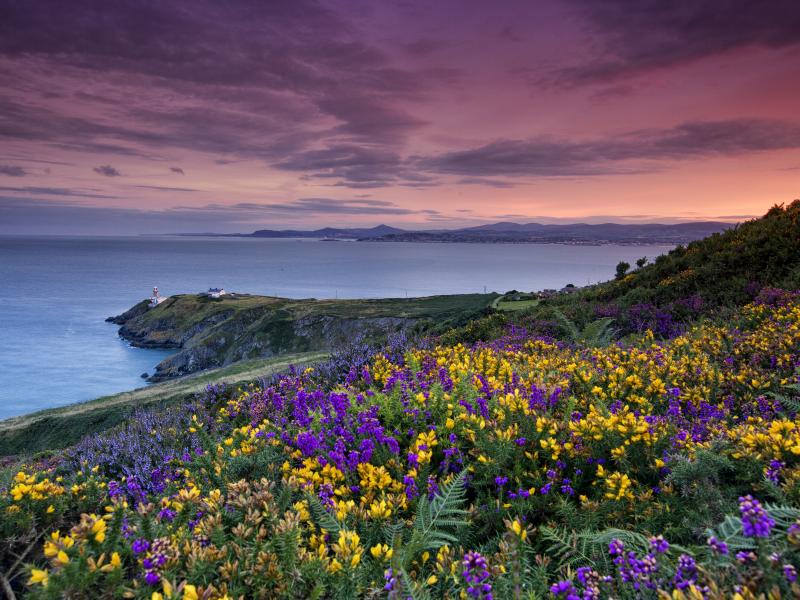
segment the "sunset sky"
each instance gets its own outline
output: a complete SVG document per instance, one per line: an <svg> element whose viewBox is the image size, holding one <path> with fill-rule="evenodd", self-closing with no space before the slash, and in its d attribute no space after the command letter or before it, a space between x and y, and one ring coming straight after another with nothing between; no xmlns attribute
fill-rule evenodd
<svg viewBox="0 0 800 600"><path fill-rule="evenodd" d="M391 225L427 229L494 222L740 220L764 213L771 205L800 197L800 2L619 0L479 1L174 1L0 0L0 233L84 233L233 232L264 228Z"/></svg>

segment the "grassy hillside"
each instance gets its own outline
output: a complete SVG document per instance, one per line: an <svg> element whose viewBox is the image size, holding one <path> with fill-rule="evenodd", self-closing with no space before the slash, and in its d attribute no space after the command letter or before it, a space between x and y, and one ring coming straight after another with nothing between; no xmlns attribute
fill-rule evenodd
<svg viewBox="0 0 800 600"><path fill-rule="evenodd" d="M346 377L321 383L314 373L288 373L263 388L215 390L199 402L156 414L140 414L123 428L87 439L68 452L14 470L0 487L0 569L8 588L32 598L130 598L138 600L252 598L442 598L591 598L699 600L798 598L797 571L800 567L800 395L796 367L800 360L800 294L788 293L735 310L728 321L701 325L672 340L656 341L644 334L629 345L594 348L515 337L473 347L436 346L377 356L368 365L353 364Z"/></svg>
<svg viewBox="0 0 800 600"><path fill-rule="evenodd" d="M209 384L234 384L253 381L285 370L291 365L311 364L325 358L326 354L317 352L284 356L277 358L243 361L227 367L210 370L190 376L104 397L90 401L42 411L0 421L0 456L23 454L67 447L77 442L84 436L106 430L124 421L138 408L161 408L182 403L204 389Z"/></svg>
<svg viewBox="0 0 800 600"><path fill-rule="evenodd" d="M260 358L290 353L328 350L356 337L376 340L398 331L439 331L462 323L484 311L498 295L494 294L469 294L418 298L360 300L302 300L246 295L236 295L213 299L200 295L176 295L151 310L144 310L140 303L114 321L122 325L120 334L137 345L148 347L172 347L181 349L177 354L164 360L157 368L154 380L182 375L247 359Z"/></svg>
<svg viewBox="0 0 800 600"><path fill-rule="evenodd" d="M658 337L669 338L681 332L699 319L723 315L761 295L769 295L769 288L800 289L800 199L786 206L776 206L761 218L748 221L728 230L677 248L662 256L652 257L642 266L633 270L620 268L617 278L573 293L555 296L517 311L484 316L446 333L444 340L450 342L488 340L498 337L511 325L524 327L531 332L559 337L568 333L564 317L580 329L607 318L618 337L650 330ZM507 308L501 301L495 308Z"/></svg>
<svg viewBox="0 0 800 600"><path fill-rule="evenodd" d="M762 217L745 222L736 227L677 248L647 265L613 281L598 286L587 295L603 300L614 300L623 305L631 305L638 302L653 302L662 305L699 294L706 303L716 305L739 305L750 300L759 289L769 286L793 289L800 287L800 200L796 200L787 206L775 206Z"/></svg>

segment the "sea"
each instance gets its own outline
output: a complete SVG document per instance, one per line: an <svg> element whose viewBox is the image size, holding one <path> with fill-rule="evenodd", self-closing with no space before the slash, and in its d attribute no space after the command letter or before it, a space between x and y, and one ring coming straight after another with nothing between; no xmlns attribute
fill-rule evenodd
<svg viewBox="0 0 800 600"><path fill-rule="evenodd" d="M0 237L0 419L104 396L146 385L141 376L168 355L170 351L134 348L117 336L118 326L104 321L149 296L156 285L162 295L201 292L215 286L238 292L297 298L377 298L560 288L570 283L580 286L611 278L619 260L631 263L644 255L651 259L672 249L664 245L618 245L402 243L211 237L156 236L130 237L8 237Z"/></svg>

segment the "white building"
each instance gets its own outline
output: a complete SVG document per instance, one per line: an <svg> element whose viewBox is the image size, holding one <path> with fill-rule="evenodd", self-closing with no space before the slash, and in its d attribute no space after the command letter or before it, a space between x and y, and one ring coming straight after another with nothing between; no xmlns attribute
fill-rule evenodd
<svg viewBox="0 0 800 600"><path fill-rule="evenodd" d="M208 292L205 294L209 297L214 298L219 298L223 296L228 294L228 292L222 288L209 288Z"/></svg>
<svg viewBox="0 0 800 600"><path fill-rule="evenodd" d="M160 296L159 292L157 287L154 287L152 295L149 300L149 308L154 308L167 299L167 297Z"/></svg>

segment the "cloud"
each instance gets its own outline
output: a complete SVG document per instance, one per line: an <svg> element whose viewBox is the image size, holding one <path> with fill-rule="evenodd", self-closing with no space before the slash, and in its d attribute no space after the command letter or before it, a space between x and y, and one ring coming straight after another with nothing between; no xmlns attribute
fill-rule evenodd
<svg viewBox="0 0 800 600"><path fill-rule="evenodd" d="M0 139L36 141L73 151L103 153L110 156L140 155L153 159L167 147L213 153L225 160L258 159L270 164L318 148L360 143L384 153L397 147L425 123L403 108L411 101L420 99L437 80L435 73L405 69L378 46L370 43L352 24L354 11L346 7L331 8L314 0L267 2L197 0L190 11L179 3L121 1L102 9L92 0L77 0L68 7L58 0L47 0L22 7L0 8L0 57L5 62L0 79L7 87L37 89L46 84L54 95L73 96L89 75L98 84L80 99L90 111L73 112L71 103L31 103L24 92L0 101L0 109L7 118L0 123ZM170 170L182 175L180 166Z"/></svg>
<svg viewBox="0 0 800 600"><path fill-rule="evenodd" d="M24 177L27 173L22 167L10 165L0 165L0 175L3 175L13 177Z"/></svg>
<svg viewBox="0 0 800 600"><path fill-rule="evenodd" d="M132 187L143 189L147 189L159 191L176 192L184 192L189 193L197 192L202 191L194 188L175 187L167 186L142 185L136 185Z"/></svg>
<svg viewBox="0 0 800 600"><path fill-rule="evenodd" d="M687 122L671 128L633 131L616 136L586 140L572 140L549 138L538 138L523 140L499 140L475 148L448 152L433 156L415 158L417 169L429 172L478 178L502 176L517 177L558 177L618 174L652 171L663 167L663 161L676 161L700 157L727 156L763 151L800 148L800 124L775 120L753 119Z"/></svg>
<svg viewBox="0 0 800 600"><path fill-rule="evenodd" d="M232 205L212 204L198 207L180 206L158 210L90 206L72 201L58 201L47 199L12 196L0 196L0 233L107 234L109 230L121 234L195 232L248 232L262 224L291 223L301 226L315 215L328 216L381 216L418 215L428 220L445 218L435 209L414 210L400 207L389 201L379 200L340 200L324 198L304 198L284 203L240 203Z"/></svg>
<svg viewBox="0 0 800 600"><path fill-rule="evenodd" d="M272 165L283 170L309 173L308 177L316 179L338 179L345 186L359 189L381 187L394 184L406 174L402 157L396 152L381 148L376 148L354 144L338 144L321 149L307 150L295 153Z"/></svg>
<svg viewBox="0 0 800 600"><path fill-rule="evenodd" d="M115 168L109 165L102 165L92 169L97 173L109 177L116 177L121 176L121 173Z"/></svg>
<svg viewBox="0 0 800 600"><path fill-rule="evenodd" d="M431 209L416 210L401 207L392 202L388 201L361 198L349 200L345 200L325 198L300 198L291 202L281 203L264 203L248 202L229 205L214 204L198 207L177 207L181 210L194 211L228 212L235 213L247 212L254 215L266 213L289 215L293 214L326 215L438 215L441 212Z"/></svg>
<svg viewBox="0 0 800 600"><path fill-rule="evenodd" d="M99 194L92 191L88 191L59 187L38 187L34 186L16 187L0 186L0 192L21 193L25 194L83 198L108 199L115 199L119 196Z"/></svg>
<svg viewBox="0 0 800 600"><path fill-rule="evenodd" d="M457 181L458 184L467 185L477 185L491 187L500 189L516 187L514 183L502 180L477 177L464 177Z"/></svg>
<svg viewBox="0 0 800 600"><path fill-rule="evenodd" d="M800 8L795 0L772 0L768 2L753 2L749 0L725 0L721 2L686 0L663 1L659 0L573 0L573 4L584 19L586 32L594 42L593 51L594 58L573 66L560 69L551 75L551 81L568 85L611 82L620 78L642 74L652 70L684 64L746 47L781 48L800 44Z"/></svg>
<svg viewBox="0 0 800 600"><path fill-rule="evenodd" d="M177 174L184 175L185 175L185 173L183 169L179 167L170 167L170 171Z"/></svg>

